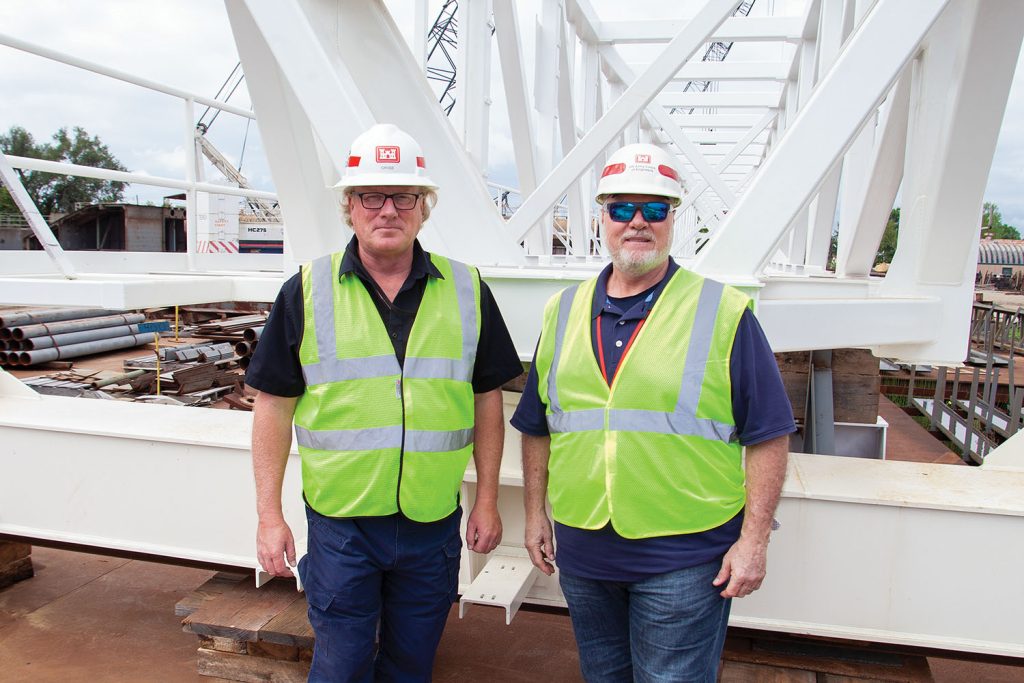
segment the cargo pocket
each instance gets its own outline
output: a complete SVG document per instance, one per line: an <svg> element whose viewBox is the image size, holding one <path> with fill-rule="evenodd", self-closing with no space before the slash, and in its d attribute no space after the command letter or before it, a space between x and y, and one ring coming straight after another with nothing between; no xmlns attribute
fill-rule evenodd
<svg viewBox="0 0 1024 683"><path fill-rule="evenodd" d="M458 583L460 567L462 543L460 536L457 532L453 538L446 543L443 547L443 560L446 565L449 584L449 601L453 603L458 599Z"/></svg>
<svg viewBox="0 0 1024 683"><path fill-rule="evenodd" d="M334 600L334 595L327 591L315 589L305 591L308 617L314 632L314 652L316 657L324 662L329 661L329 628L325 616L329 611Z"/></svg>

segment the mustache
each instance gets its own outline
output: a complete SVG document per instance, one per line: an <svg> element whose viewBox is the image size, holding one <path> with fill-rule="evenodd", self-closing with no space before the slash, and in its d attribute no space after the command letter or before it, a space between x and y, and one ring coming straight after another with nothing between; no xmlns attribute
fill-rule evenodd
<svg viewBox="0 0 1024 683"><path fill-rule="evenodd" d="M631 229L622 234L622 240L626 240L635 238L639 238L648 241L653 241L653 236L649 230L639 230Z"/></svg>

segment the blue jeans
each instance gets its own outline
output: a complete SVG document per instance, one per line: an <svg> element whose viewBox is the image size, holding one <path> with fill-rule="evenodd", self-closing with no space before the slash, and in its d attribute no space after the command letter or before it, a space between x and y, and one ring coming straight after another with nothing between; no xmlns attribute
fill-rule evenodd
<svg viewBox="0 0 1024 683"><path fill-rule="evenodd" d="M457 595L461 545L460 532L461 508L447 518L433 523L416 523L399 515L348 519L324 517L307 507L308 551L298 566L307 598L309 618L316 637L309 682L364 683L379 681L410 683L430 680L436 650L451 606Z"/></svg>
<svg viewBox="0 0 1024 683"><path fill-rule="evenodd" d="M721 589L711 585L721 565L720 559L705 564L654 576L635 582L617 582L586 579L560 573L560 584L569 608L580 656L582 673L587 683L677 682L688 681L713 683L716 679L719 662L724 643L731 601L720 596Z"/></svg>

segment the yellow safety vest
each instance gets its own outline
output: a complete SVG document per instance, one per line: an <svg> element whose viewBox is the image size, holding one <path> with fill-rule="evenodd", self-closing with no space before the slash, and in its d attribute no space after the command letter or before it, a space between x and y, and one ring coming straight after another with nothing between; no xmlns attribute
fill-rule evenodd
<svg viewBox="0 0 1024 683"><path fill-rule="evenodd" d="M384 324L366 288L354 272L338 277L343 254L339 252L303 266L304 328L299 357L307 388L297 403L294 422L302 464L303 486L306 502L321 515L340 517L380 516L401 512L414 521L425 522L440 520L455 510L462 478L473 450L474 396L471 384L480 330L480 282L477 270L434 254L429 256L443 278L429 277L408 341L404 366L400 366Z"/></svg>
<svg viewBox="0 0 1024 683"><path fill-rule="evenodd" d="M597 279L566 289L548 302L536 358L539 395L544 402L551 439L548 492L555 521L581 529L600 529L610 522L618 534L631 539L700 532L720 525L732 518L746 504L741 445L734 438L735 427L731 401L730 356L737 325L751 300L738 290L679 268L666 285L609 387L601 373L592 346L592 302Z"/></svg>

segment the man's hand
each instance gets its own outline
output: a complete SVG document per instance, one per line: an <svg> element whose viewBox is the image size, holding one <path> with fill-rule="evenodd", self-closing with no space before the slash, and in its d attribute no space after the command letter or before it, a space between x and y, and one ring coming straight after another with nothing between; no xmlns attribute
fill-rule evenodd
<svg viewBox="0 0 1024 683"><path fill-rule="evenodd" d="M766 562L767 540L750 539L741 535L740 539L736 541L723 558L722 567L713 582L714 587L721 586L728 582L721 594L722 598L744 597L759 589L766 573Z"/></svg>
<svg viewBox="0 0 1024 683"><path fill-rule="evenodd" d="M525 544L532 562L535 566L548 576L552 575L555 570L553 563L555 556L552 528L546 513L527 513L525 532Z"/></svg>
<svg viewBox="0 0 1024 683"><path fill-rule="evenodd" d="M467 523L466 542L468 549L481 554L489 553L497 547L502 537L502 524L496 504L477 501L474 506Z"/></svg>
<svg viewBox="0 0 1024 683"><path fill-rule="evenodd" d="M259 562L265 571L275 576L284 577L289 577L293 575L289 567L294 567L296 563L295 544L291 530L282 517L269 520L260 520L257 533L257 554Z"/></svg>

